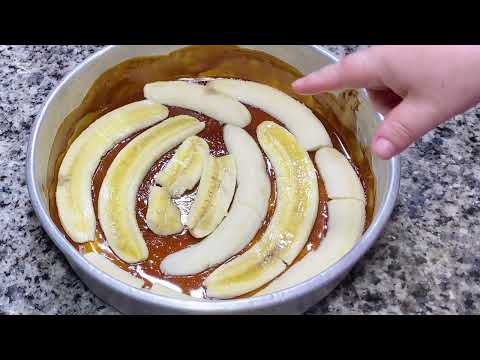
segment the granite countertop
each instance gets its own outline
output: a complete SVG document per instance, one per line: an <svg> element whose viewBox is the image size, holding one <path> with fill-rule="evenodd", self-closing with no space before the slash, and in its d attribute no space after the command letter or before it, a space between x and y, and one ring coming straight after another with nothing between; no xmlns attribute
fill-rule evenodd
<svg viewBox="0 0 480 360"><path fill-rule="evenodd" d="M480 163L480 106L462 115L456 117L424 138L402 155L402 176L399 198L391 219L381 237L336 290L306 313L311 314L457 314L480 313ZM70 268L63 256L45 234L31 207L25 179L26 148L31 126L46 97L62 77L101 46L0 46L0 314L113 314L118 313L90 292ZM357 46L327 46L339 56L355 50Z"/></svg>

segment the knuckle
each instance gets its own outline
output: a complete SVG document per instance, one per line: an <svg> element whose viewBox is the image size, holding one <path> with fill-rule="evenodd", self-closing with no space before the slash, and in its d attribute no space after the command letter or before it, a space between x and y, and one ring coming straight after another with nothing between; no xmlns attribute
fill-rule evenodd
<svg viewBox="0 0 480 360"><path fill-rule="evenodd" d="M354 70L356 66L356 56L354 56L359 54L355 54L353 55L349 55L341 59L340 64L339 64L342 70L342 71L347 72Z"/></svg>
<svg viewBox="0 0 480 360"><path fill-rule="evenodd" d="M415 135L411 128L405 124L401 121L392 121L389 125L391 132L393 136L392 140L396 142L399 141L397 142L405 143L413 141L415 139Z"/></svg>
<svg viewBox="0 0 480 360"><path fill-rule="evenodd" d="M374 61L369 50L363 50L345 57L340 61L340 73L346 78L347 78L355 83L362 82L368 82L372 81L375 77L375 72Z"/></svg>

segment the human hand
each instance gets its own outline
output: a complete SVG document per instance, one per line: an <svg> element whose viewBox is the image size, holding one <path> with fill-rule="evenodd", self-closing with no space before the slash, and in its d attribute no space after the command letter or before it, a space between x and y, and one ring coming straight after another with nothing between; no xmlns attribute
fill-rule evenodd
<svg viewBox="0 0 480 360"><path fill-rule="evenodd" d="M330 65L295 82L292 89L303 95L312 95L327 91L348 88L367 88L369 95L377 110L385 116L385 120L379 127L372 141L372 149L380 158L387 159L401 152L427 132L455 115L463 112L480 102L480 46L378 46L352 54L342 59L339 63Z"/></svg>

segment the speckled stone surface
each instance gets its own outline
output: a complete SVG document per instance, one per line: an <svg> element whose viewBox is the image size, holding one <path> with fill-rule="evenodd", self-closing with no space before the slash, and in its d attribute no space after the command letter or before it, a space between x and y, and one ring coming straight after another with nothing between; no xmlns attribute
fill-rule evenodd
<svg viewBox="0 0 480 360"><path fill-rule="evenodd" d="M381 238L336 290L306 313L311 314L461 314L480 313L480 165L478 161L480 153L480 107L453 119L427 136L409 149L402 157L402 174L400 194L394 213ZM97 46L0 46L0 314L117 314L115 310L92 294L77 277L42 229L32 210L25 181L26 148L31 126L48 94L68 71L101 47ZM326 46L339 56L359 48L354 46Z"/></svg>

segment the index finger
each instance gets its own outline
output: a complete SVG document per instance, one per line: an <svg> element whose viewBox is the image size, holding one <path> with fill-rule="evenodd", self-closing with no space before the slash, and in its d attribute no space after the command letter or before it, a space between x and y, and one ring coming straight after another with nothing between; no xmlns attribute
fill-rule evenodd
<svg viewBox="0 0 480 360"><path fill-rule="evenodd" d="M320 70L298 80L292 84L294 90L299 93L305 95L313 95L324 91L339 90L347 88L373 88L377 89L384 88L384 84L381 80L381 76L379 60L372 49L367 49L344 57L340 62L326 66Z"/></svg>

